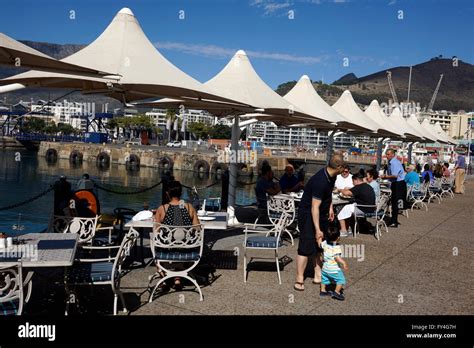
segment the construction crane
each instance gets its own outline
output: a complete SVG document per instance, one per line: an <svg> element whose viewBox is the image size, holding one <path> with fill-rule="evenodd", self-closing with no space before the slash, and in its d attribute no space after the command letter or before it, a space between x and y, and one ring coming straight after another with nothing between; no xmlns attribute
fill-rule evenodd
<svg viewBox="0 0 474 348"><path fill-rule="evenodd" d="M391 71L387 71L387 77L390 90L394 103L398 104L398 101L395 90L392 80L392 75Z"/></svg>
<svg viewBox="0 0 474 348"><path fill-rule="evenodd" d="M412 66L410 66L409 74L408 89L407 99L407 103L409 103L410 99L411 84L412 72Z"/></svg>
<svg viewBox="0 0 474 348"><path fill-rule="evenodd" d="M442 75L441 73L440 78L434 92L430 102L427 109L428 111L432 111L434 105L439 89L441 82L443 78L443 73Z"/></svg>

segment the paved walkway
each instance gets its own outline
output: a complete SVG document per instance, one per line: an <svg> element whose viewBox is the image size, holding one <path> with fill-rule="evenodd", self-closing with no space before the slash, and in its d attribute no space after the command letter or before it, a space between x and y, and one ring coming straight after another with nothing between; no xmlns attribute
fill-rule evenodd
<svg viewBox="0 0 474 348"><path fill-rule="evenodd" d="M474 248L474 180L466 183L466 194L444 199L441 205L431 202L428 212L417 210L410 212L409 218L401 217L399 229L391 229L378 241L371 235L360 235L355 239L351 237L345 238L342 243L363 252L363 256L348 258L349 268L347 272L346 301L342 302L326 298L319 298L319 286L313 285L311 277L306 279L304 293L293 290L295 267L296 246L287 246L281 249L281 256L288 255L293 261L285 265L282 275L282 285L278 285L276 272L271 260L265 270L256 269L250 272L248 283L243 282L243 258L239 256L236 270L217 270L218 279L209 286L203 287L204 301L200 302L197 293L191 291L177 292L173 290L147 304L149 293L145 291L149 275L155 271L153 266L133 271L123 279L122 288L126 295L126 300L131 303L132 315L209 314L264 314L326 314L402 314L472 314L474 304L472 295ZM213 250L232 250L236 247L241 249L243 237L241 233L224 236L215 243Z"/></svg>

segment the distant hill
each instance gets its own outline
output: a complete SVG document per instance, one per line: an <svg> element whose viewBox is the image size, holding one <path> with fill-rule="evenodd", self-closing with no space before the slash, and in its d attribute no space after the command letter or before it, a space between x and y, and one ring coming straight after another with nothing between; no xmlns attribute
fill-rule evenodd
<svg viewBox="0 0 474 348"><path fill-rule="evenodd" d="M333 85L348 85L352 84L357 83L358 79L354 73L350 73L343 76L339 79L333 82Z"/></svg>
<svg viewBox="0 0 474 348"><path fill-rule="evenodd" d="M413 66L410 97L411 101L419 102L421 107L428 106L441 74L444 75L434 107L435 110L446 110L457 111L461 109L468 110L474 110L474 65L458 60L458 66L454 68L452 59L445 59L436 57L426 62ZM399 101L405 101L407 97L408 87L409 67L395 67L362 77L358 78L352 73L345 75L331 85L326 85L315 81L313 84L321 97L331 104L335 102L344 89L349 89L358 103L368 105L372 99L376 99L380 102L386 102L392 98L389 88L386 71L390 69L396 93ZM284 95L295 85L296 81L280 84L277 89L278 94Z"/></svg>

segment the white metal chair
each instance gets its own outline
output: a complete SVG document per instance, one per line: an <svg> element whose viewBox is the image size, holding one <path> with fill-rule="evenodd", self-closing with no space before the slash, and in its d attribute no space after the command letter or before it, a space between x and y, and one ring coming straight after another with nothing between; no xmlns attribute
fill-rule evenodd
<svg viewBox="0 0 474 348"><path fill-rule="evenodd" d="M296 217L296 207L295 203L294 198L286 198L279 196L272 196L268 195L267 206L267 211L270 222L274 225L276 225L284 212L289 213L289 220L283 232L289 236L291 241L291 245L294 245L294 239L291 233L288 228L294 221Z"/></svg>
<svg viewBox="0 0 474 348"><path fill-rule="evenodd" d="M426 197L427 199L428 191L428 184L425 184L421 183L419 184L414 184L411 189L410 192L411 210L413 211L415 207L421 208L420 209L424 206L427 212L428 210L428 206L425 202Z"/></svg>
<svg viewBox="0 0 474 348"><path fill-rule="evenodd" d="M22 268L21 262L0 262L0 315L21 315L23 310L24 300Z"/></svg>
<svg viewBox="0 0 474 348"><path fill-rule="evenodd" d="M428 203L431 203L432 199L434 201L435 199L438 200L438 204L441 204L442 183L440 178L436 178L431 181L430 182L428 186Z"/></svg>
<svg viewBox="0 0 474 348"><path fill-rule="evenodd" d="M283 244L281 239L281 235L285 230L291 220L291 215L286 212L283 212L275 225L261 224L244 224L244 230L245 236L243 245L244 247L244 282L247 282L247 278L248 274L247 270L248 264L250 264L255 257L251 258L247 265L247 249L260 250L273 250L276 264L279 284L281 285L281 279L278 250ZM266 235L249 236L249 233L260 234L264 234ZM257 257L261 260L265 258Z"/></svg>
<svg viewBox="0 0 474 348"><path fill-rule="evenodd" d="M273 196L267 194L267 213L268 219L271 224L263 224L258 222L261 217L259 216L254 223L254 225L257 225L259 230L263 231L264 230L268 231L274 227L278 222L281 217L283 212L289 213L289 221L283 232L287 234L290 238L292 246L294 243L294 239L291 233L287 227L291 225L295 221L297 212L295 203L294 198L290 197L289 198L283 197L277 195Z"/></svg>
<svg viewBox="0 0 474 348"><path fill-rule="evenodd" d="M84 258L80 259L67 271L65 283L67 296L66 309L65 313L67 316L71 299L72 292L69 286L98 285L110 285L114 294L113 313L115 316L117 313L117 304L119 296L122 303L124 313L128 313L123 295L120 289L120 282L122 274L122 265L126 258L130 255L130 251L140 234L132 227L123 239L119 246L83 246L83 248L93 252L117 250L115 257L110 256L98 258Z"/></svg>
<svg viewBox="0 0 474 348"><path fill-rule="evenodd" d="M91 218L79 217L73 217L53 215L48 229L50 232L61 233L77 233L79 236L78 244L81 246L86 245L94 245L101 246L114 244L114 238L113 234L114 226L98 227L99 215ZM109 232L105 235L99 236L99 233L104 231Z"/></svg>
<svg viewBox="0 0 474 348"><path fill-rule="evenodd" d="M371 218L375 219L375 236L378 241L381 235L381 228L385 227L386 232L388 232L388 227L385 221L385 215L387 211L389 199L389 195L381 195L377 201L375 205L363 205L355 204L354 217L355 220L353 237L356 238L358 233L358 219L361 218L369 219ZM364 212L360 209L356 208L366 208L374 210L370 212Z"/></svg>
<svg viewBox="0 0 474 348"><path fill-rule="evenodd" d="M454 186L454 178L452 177L443 177L441 180L441 197L443 197L450 196L452 200L454 198L454 194L453 190Z"/></svg>
<svg viewBox="0 0 474 348"><path fill-rule="evenodd" d="M54 215L50 222L49 231L57 233L75 233L79 235L78 243L81 245L86 244L92 243L92 239L94 238L97 227L98 216L91 218L74 217L62 216Z"/></svg>
<svg viewBox="0 0 474 348"><path fill-rule="evenodd" d="M155 273L150 279L150 285L152 281L160 276L162 270L166 275L159 280L151 292L149 302L152 303L154 294L161 284L168 279L177 277L186 279L195 285L200 297L200 301L203 301L203 297L202 292L196 280L189 276L190 271L196 267L202 258L204 236L203 235L203 228L202 224L190 226L172 226L160 224L156 224L152 233L150 233L150 245L152 254L156 265L161 271ZM175 263L178 263L178 267L173 267Z"/></svg>

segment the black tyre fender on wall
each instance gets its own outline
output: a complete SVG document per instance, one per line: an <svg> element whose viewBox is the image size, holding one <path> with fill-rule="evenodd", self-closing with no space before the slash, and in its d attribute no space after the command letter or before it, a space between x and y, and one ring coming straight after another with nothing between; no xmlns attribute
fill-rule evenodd
<svg viewBox="0 0 474 348"><path fill-rule="evenodd" d="M168 156L163 156L159 161L158 167L164 169L172 170L174 166L174 163L172 159Z"/></svg>
<svg viewBox="0 0 474 348"><path fill-rule="evenodd" d="M70 163L77 164L82 163L83 159L83 155L80 151L76 150L73 150L70 154L69 159Z"/></svg>
<svg viewBox="0 0 474 348"><path fill-rule="evenodd" d="M200 159L202 160L197 160L194 165L193 170L196 172L200 172L208 174L210 170L210 166L208 162L204 160Z"/></svg>
<svg viewBox="0 0 474 348"><path fill-rule="evenodd" d="M131 154L126 157L126 165L127 169L138 169L140 166L140 159L137 155L133 154Z"/></svg>
<svg viewBox="0 0 474 348"><path fill-rule="evenodd" d="M49 148L45 153L45 158L47 162L53 163L57 161L58 159L58 153L56 149Z"/></svg>
<svg viewBox="0 0 474 348"><path fill-rule="evenodd" d="M108 153L104 152L100 152L97 156L96 158L96 162L97 166L102 167L109 167L110 165L110 156Z"/></svg>

